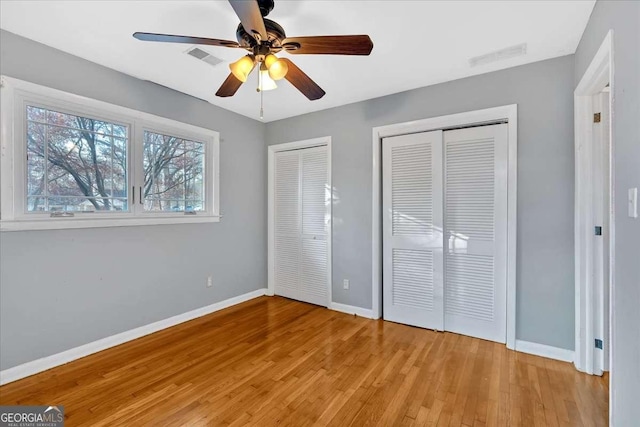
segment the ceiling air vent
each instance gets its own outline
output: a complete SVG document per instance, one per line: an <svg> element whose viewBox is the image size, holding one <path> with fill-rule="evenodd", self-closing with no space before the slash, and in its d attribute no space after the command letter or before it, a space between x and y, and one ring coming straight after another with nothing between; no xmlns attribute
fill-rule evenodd
<svg viewBox="0 0 640 427"><path fill-rule="evenodd" d="M213 66L215 66L223 62L223 60L212 55L202 49L197 47L194 47L186 51L187 54L207 63Z"/></svg>
<svg viewBox="0 0 640 427"><path fill-rule="evenodd" d="M493 62L504 60L523 55L525 55L527 51L527 46L526 42L521 44L509 47L496 51L483 55L471 58L469 61L470 66L473 67L487 64Z"/></svg>

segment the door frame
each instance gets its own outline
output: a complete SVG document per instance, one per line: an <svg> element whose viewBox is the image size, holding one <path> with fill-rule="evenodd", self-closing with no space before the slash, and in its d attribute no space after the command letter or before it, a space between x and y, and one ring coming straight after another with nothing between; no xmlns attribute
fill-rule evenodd
<svg viewBox="0 0 640 427"><path fill-rule="evenodd" d="M615 369L612 365L614 345L614 318L610 315L615 311L614 302L615 285L614 268L615 259L614 246L615 239L614 190L613 178L615 165L612 160L615 148L614 125L615 116L613 42L613 31L609 31L574 91L575 157L575 207L574 228L575 274L575 356L574 363L577 370L591 374L602 375L602 370L597 364L597 350L594 345L595 329L602 326L606 315L609 319L609 370ZM593 132L593 95L600 93L607 83L610 87L609 106L609 214L609 300L608 313L598 310L598 304L605 308L596 291L597 284L593 277L593 263L595 244L593 211L594 180L604 178L592 176L592 162L596 139ZM610 409L614 398L615 388L611 382L610 388Z"/></svg>
<svg viewBox="0 0 640 427"><path fill-rule="evenodd" d="M496 107L382 126L374 127L372 133L373 156L372 177L372 318L379 319L382 313L382 196L382 169L382 138L436 130L448 130L456 128L507 122L508 126L508 143L507 236L507 312L506 321L507 325L506 347L515 350L516 340L516 290L517 184L517 104Z"/></svg>
<svg viewBox="0 0 640 427"><path fill-rule="evenodd" d="M328 203L326 203L327 233L327 293L328 299L326 303L326 307L330 307L332 302L332 213L333 197L331 155L331 136L316 138L272 145L268 146L268 212L267 216L268 228L268 282L266 295L273 296L275 292L275 232L274 228L275 212L274 199L275 193L274 189L275 181L275 153L279 152L297 150L322 146L327 146L327 163L328 185L330 193Z"/></svg>

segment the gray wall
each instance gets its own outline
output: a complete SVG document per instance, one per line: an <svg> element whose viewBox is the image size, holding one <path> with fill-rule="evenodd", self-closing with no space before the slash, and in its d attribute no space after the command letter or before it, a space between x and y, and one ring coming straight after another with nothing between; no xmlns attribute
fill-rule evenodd
<svg viewBox="0 0 640 427"><path fill-rule="evenodd" d="M573 242L573 118L574 56L568 56L383 97L264 125L171 90L120 73L3 31L0 35L0 73L215 130L221 132L221 209L225 216L220 224L205 224L5 233L1 233L0 296L0 369L4 369L265 286L266 274L266 143L272 144L328 135L333 137L333 182L335 190L333 242L333 297L335 302L371 308L371 127L514 103L519 107L517 339L572 349L574 341ZM205 288L205 278L214 275L214 289ZM345 292L340 283L348 277L352 288Z"/></svg>
<svg viewBox="0 0 640 427"><path fill-rule="evenodd" d="M640 187L640 1L597 1L575 56L575 85L579 82L609 30L613 29L614 63L614 111L613 122L614 170L615 254L613 302L613 320L611 389L613 399L612 414L616 426L638 425L640 418L640 406L638 402L640 390L640 219L629 218L627 214L627 188Z"/></svg>
<svg viewBox="0 0 640 427"><path fill-rule="evenodd" d="M573 185L574 164L573 143L573 100L574 62L573 55L404 92L266 124L267 144L274 144L328 135L332 137L332 170L335 195L333 233L333 298L335 302L371 308L372 276L371 253L372 216L371 209L372 185L372 127L515 103L519 107L518 164L517 339L570 349L574 349ZM342 290L342 279L350 279L350 290Z"/></svg>
<svg viewBox="0 0 640 427"><path fill-rule="evenodd" d="M169 89L134 78L12 34L2 30L0 34L0 72L13 77L219 131L221 136L221 212L225 215L220 223L25 232L4 232L0 234L0 369L4 369L257 289L266 287L266 157L263 124ZM207 275L213 275L214 288L205 288Z"/></svg>

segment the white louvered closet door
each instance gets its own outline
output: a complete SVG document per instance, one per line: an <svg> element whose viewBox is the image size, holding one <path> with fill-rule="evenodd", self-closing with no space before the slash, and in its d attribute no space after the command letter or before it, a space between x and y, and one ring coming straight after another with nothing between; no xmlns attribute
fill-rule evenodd
<svg viewBox="0 0 640 427"><path fill-rule="evenodd" d="M327 153L327 146L323 146L300 150L301 178L301 275L299 300L319 305L328 306L328 241L327 236L329 216L329 201Z"/></svg>
<svg viewBox="0 0 640 427"><path fill-rule="evenodd" d="M444 222L445 228L444 321L446 330L502 343L506 342L507 215L507 196L508 136L506 123L444 132L445 180L445 205Z"/></svg>
<svg viewBox="0 0 640 427"><path fill-rule="evenodd" d="M299 300L300 265L300 176L300 156L298 151L275 152L274 217L275 221L274 234L275 253L274 260L275 265L274 274L275 282L274 287L275 294Z"/></svg>
<svg viewBox="0 0 640 427"><path fill-rule="evenodd" d="M442 131L383 138L383 317L387 320L443 331L443 285L442 184Z"/></svg>
<svg viewBox="0 0 640 427"><path fill-rule="evenodd" d="M274 190L275 250L274 290L276 295L282 296L324 306L328 306L328 230L329 212L327 146L316 147L275 153L275 186Z"/></svg>

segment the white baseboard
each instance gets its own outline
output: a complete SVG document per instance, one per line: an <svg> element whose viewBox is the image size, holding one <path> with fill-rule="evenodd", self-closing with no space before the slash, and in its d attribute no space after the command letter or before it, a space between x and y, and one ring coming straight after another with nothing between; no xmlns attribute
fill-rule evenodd
<svg viewBox="0 0 640 427"><path fill-rule="evenodd" d="M234 297L178 315L130 330L76 347L50 356L45 357L7 369L0 372L0 386L55 367L89 355L124 343L205 315L230 307L266 294L266 289L258 289L258 290Z"/></svg>
<svg viewBox="0 0 640 427"><path fill-rule="evenodd" d="M354 314L361 317L372 319L374 318L372 309L365 309L360 307L343 304L337 303L332 301L329 308L333 310L349 314Z"/></svg>
<svg viewBox="0 0 640 427"><path fill-rule="evenodd" d="M548 358L568 362L574 362L574 351L531 342L519 340L516 340L515 349L517 351Z"/></svg>

